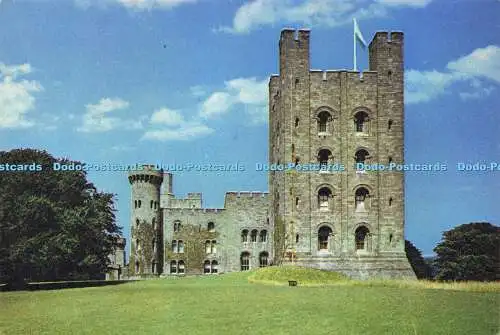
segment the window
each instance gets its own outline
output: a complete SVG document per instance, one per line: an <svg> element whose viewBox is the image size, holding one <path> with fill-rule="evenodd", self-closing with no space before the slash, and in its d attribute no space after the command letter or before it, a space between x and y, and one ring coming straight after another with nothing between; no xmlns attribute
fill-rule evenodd
<svg viewBox="0 0 500 335"><path fill-rule="evenodd" d="M139 228L139 223L140 225L139 219L136 219L136 228Z"/></svg>
<svg viewBox="0 0 500 335"><path fill-rule="evenodd" d="M389 82L392 78L392 72L390 69L388 72L388 76Z"/></svg>
<svg viewBox="0 0 500 335"><path fill-rule="evenodd" d="M152 199L150 202L150 208L153 209L154 203L154 202Z"/></svg>
<svg viewBox="0 0 500 335"><path fill-rule="evenodd" d="M318 208L321 210L329 210L329 204L332 194L331 190L327 187L322 187L318 192Z"/></svg>
<svg viewBox="0 0 500 335"><path fill-rule="evenodd" d="M216 241L214 240L212 240L211 245L211 253L214 254L216 253Z"/></svg>
<svg viewBox="0 0 500 335"><path fill-rule="evenodd" d="M296 209L299 209L300 200L299 197L296 197L295 200L295 205Z"/></svg>
<svg viewBox="0 0 500 335"><path fill-rule="evenodd" d="M174 232L179 232L181 228L181 224L179 220L175 220L177 221L174 221Z"/></svg>
<svg viewBox="0 0 500 335"><path fill-rule="evenodd" d="M138 208L142 207L141 206L141 200L138 200Z"/></svg>
<svg viewBox="0 0 500 335"><path fill-rule="evenodd" d="M205 260L204 265L204 274L208 274L211 273L211 265L209 260Z"/></svg>
<svg viewBox="0 0 500 335"><path fill-rule="evenodd" d="M391 196L389 199L389 206L392 206L393 199Z"/></svg>
<svg viewBox="0 0 500 335"><path fill-rule="evenodd" d="M297 118L299 117L295 118L295 127L297 128L299 125L299 118Z"/></svg>
<svg viewBox="0 0 500 335"><path fill-rule="evenodd" d="M388 130L390 130L391 129L393 124L393 120L388 120Z"/></svg>
<svg viewBox="0 0 500 335"><path fill-rule="evenodd" d="M137 260L135 263L135 270L136 274L138 274L140 270L139 262Z"/></svg>
<svg viewBox="0 0 500 335"><path fill-rule="evenodd" d="M322 168L326 168L326 167L331 159L332 158L332 154L330 150L326 149L321 149L318 153L318 154L317 158L319 163Z"/></svg>
<svg viewBox="0 0 500 335"><path fill-rule="evenodd" d="M172 242L172 251L173 253L177 253L178 251L177 246L177 242L178 241L174 240Z"/></svg>
<svg viewBox="0 0 500 335"><path fill-rule="evenodd" d="M243 230L241 234L241 238L242 242L248 242L248 230L244 229L246 230Z"/></svg>
<svg viewBox="0 0 500 335"><path fill-rule="evenodd" d="M213 260L211 264L211 272L214 273L218 273L218 262L215 260Z"/></svg>
<svg viewBox="0 0 500 335"><path fill-rule="evenodd" d="M356 190L355 195L355 207L356 211L365 211L367 208L366 204L366 200L369 195L369 193L367 189L363 187L361 187Z"/></svg>
<svg viewBox="0 0 500 335"><path fill-rule="evenodd" d="M299 234L296 234L295 238L295 242L298 243L299 243Z"/></svg>
<svg viewBox="0 0 500 335"><path fill-rule="evenodd" d="M154 232L156 229L156 221L154 217L152 220L152 228Z"/></svg>
<svg viewBox="0 0 500 335"><path fill-rule="evenodd" d="M206 242L205 240L205 248L206 254L210 254L211 252L211 243L208 239Z"/></svg>
<svg viewBox="0 0 500 335"><path fill-rule="evenodd" d="M356 132L366 132L367 130L367 126L366 124L368 120L368 115L366 112L362 112L362 111L355 114L355 122Z"/></svg>
<svg viewBox="0 0 500 335"><path fill-rule="evenodd" d="M257 237L258 231L256 230L252 230L251 233L251 242L257 242Z"/></svg>
<svg viewBox="0 0 500 335"><path fill-rule="evenodd" d="M392 157L390 155L388 158L388 164L391 164L393 161Z"/></svg>
<svg viewBox="0 0 500 335"><path fill-rule="evenodd" d="M181 240L179 240L178 243L178 253L184 253L184 242Z"/></svg>
<svg viewBox="0 0 500 335"><path fill-rule="evenodd" d="M172 252L175 253L184 253L184 242L181 240L173 240L172 243Z"/></svg>
<svg viewBox="0 0 500 335"><path fill-rule="evenodd" d="M183 262L182 260L178 262L178 273L180 274L184 274L185 272L185 265L184 260Z"/></svg>
<svg viewBox="0 0 500 335"><path fill-rule="evenodd" d="M210 232L215 232L215 226L214 222L209 222L207 225L207 230Z"/></svg>
<svg viewBox="0 0 500 335"><path fill-rule="evenodd" d="M326 226L322 226L318 231L318 250L328 250L329 244L329 238L332 233L332 231L330 227Z"/></svg>
<svg viewBox="0 0 500 335"><path fill-rule="evenodd" d="M389 243L392 243L393 236L392 232L389 236Z"/></svg>
<svg viewBox="0 0 500 335"><path fill-rule="evenodd" d="M151 271L153 274L156 273L156 263L153 262L151 267Z"/></svg>
<svg viewBox="0 0 500 335"><path fill-rule="evenodd" d="M362 227L357 228L355 234L356 250L360 250L367 249L366 240L369 233L369 229L364 226L360 226Z"/></svg>
<svg viewBox="0 0 500 335"><path fill-rule="evenodd" d="M268 265L268 253L266 252L261 252L259 255L259 267L267 267Z"/></svg>
<svg viewBox="0 0 500 335"><path fill-rule="evenodd" d="M173 260L172 262L171 260L170 267L170 273L172 274L176 274L177 272L177 261Z"/></svg>
<svg viewBox="0 0 500 335"><path fill-rule="evenodd" d="M136 239L136 249L137 251L141 250L140 243L139 239Z"/></svg>
<svg viewBox="0 0 500 335"><path fill-rule="evenodd" d="M326 111L323 111L318 114L318 132L323 133L327 132L328 130L328 125L332 118L331 117L330 113Z"/></svg>
<svg viewBox="0 0 500 335"><path fill-rule="evenodd" d="M134 203L134 207L137 208L138 204L137 200L135 200Z"/></svg>
<svg viewBox="0 0 500 335"><path fill-rule="evenodd" d="M364 164L366 160L369 156L369 155L368 151L364 149L359 149L361 150L357 150L355 154L355 159L356 163L362 163Z"/></svg>
<svg viewBox="0 0 500 335"><path fill-rule="evenodd" d="M295 78L295 88L298 86L299 82L299 78Z"/></svg>
<svg viewBox="0 0 500 335"><path fill-rule="evenodd" d="M244 271L246 271L250 269L249 262L250 254L247 252L243 252L240 257L241 270Z"/></svg>
<svg viewBox="0 0 500 335"><path fill-rule="evenodd" d="M267 242L267 232L266 230L262 230L260 233L260 242Z"/></svg>

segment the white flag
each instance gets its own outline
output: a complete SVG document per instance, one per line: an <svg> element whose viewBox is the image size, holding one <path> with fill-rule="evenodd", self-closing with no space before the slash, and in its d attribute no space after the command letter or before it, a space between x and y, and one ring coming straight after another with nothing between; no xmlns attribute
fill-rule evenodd
<svg viewBox="0 0 500 335"><path fill-rule="evenodd" d="M367 48L367 44L364 39L355 18L353 18L354 24L354 35L356 40L361 44L363 48Z"/></svg>

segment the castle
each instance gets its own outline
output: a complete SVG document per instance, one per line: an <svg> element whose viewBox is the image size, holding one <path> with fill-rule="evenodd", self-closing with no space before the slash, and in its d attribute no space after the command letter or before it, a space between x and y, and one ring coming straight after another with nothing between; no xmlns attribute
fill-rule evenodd
<svg viewBox="0 0 500 335"><path fill-rule="evenodd" d="M242 271L274 264L288 264L343 272L354 278L383 277L416 277L406 257L404 233L404 171L368 171L357 169L356 164L387 164L404 162L404 68L403 63L404 37L402 32L377 32L369 46L369 71L362 72L342 70L328 71L310 70L310 30L283 29L279 43L279 75L271 75L269 83L269 163L287 166L314 163L320 170L304 171L294 168L269 172L269 193L249 192L227 192L223 209L203 209L201 193L191 193L184 199L177 199L172 192L173 175L147 166L141 171L129 172L129 180L132 189L131 206L131 252L127 271L129 277L215 273ZM119 270L125 266L124 241L120 243L108 278L116 278ZM333 171L330 167L340 165L346 168L342 171Z"/></svg>

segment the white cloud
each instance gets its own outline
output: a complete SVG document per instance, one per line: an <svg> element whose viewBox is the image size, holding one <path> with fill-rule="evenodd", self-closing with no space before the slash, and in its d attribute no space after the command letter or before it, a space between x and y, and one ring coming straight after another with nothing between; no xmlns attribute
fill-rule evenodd
<svg viewBox="0 0 500 335"><path fill-rule="evenodd" d="M187 123L175 129L162 129L150 130L145 133L142 138L144 140L171 141L185 141L208 135L214 132L214 130L205 125L197 123Z"/></svg>
<svg viewBox="0 0 500 335"><path fill-rule="evenodd" d="M238 78L225 82L225 87L223 91L218 91L211 94L202 104L200 110L200 116L205 119L212 118L216 116L224 114L234 109L239 108L243 109L246 114L250 117L251 122L257 124L267 122L268 85L267 79L259 81L254 77L249 78Z"/></svg>
<svg viewBox="0 0 500 335"><path fill-rule="evenodd" d="M118 117L110 116L108 115L114 112L126 109L129 107L129 103L119 98L103 98L96 104L90 104L86 105L86 112L83 116L83 124L76 130L82 132L104 132L116 129L141 129L142 125L140 121L123 119Z"/></svg>
<svg viewBox="0 0 500 335"><path fill-rule="evenodd" d="M320 26L331 27L351 23L353 17L360 19L379 17L387 15L387 9L396 5L400 6L415 7L423 7L433 0L382 0L368 2L364 0L300 0L300 2L289 0L254 0L244 4L236 11L231 27L222 27L217 30L238 34L247 33L262 26L277 24L301 24L311 26Z"/></svg>
<svg viewBox="0 0 500 335"><path fill-rule="evenodd" d="M190 91L193 96L198 97L204 96L206 95L206 91L204 87L199 85L194 86L190 87Z"/></svg>
<svg viewBox="0 0 500 335"><path fill-rule="evenodd" d="M166 108L162 108L158 110L157 110L152 114L151 119L151 123L156 124L162 124L168 126L176 126L180 125L184 123L184 119L183 117L179 112L179 111Z"/></svg>
<svg viewBox="0 0 500 335"><path fill-rule="evenodd" d="M171 9L180 5L185 4L194 3L199 0L74 0L75 4L82 9L86 9L92 6L100 8L105 8L109 5L120 5L126 8L140 11L156 9Z"/></svg>
<svg viewBox="0 0 500 335"><path fill-rule="evenodd" d="M11 67L0 62L0 128L25 128L35 126L35 121L27 119L27 113L35 108L35 97L33 94L43 90L42 85L38 81L19 80L18 77L31 73L32 71L30 64L11 65Z"/></svg>
<svg viewBox="0 0 500 335"><path fill-rule="evenodd" d="M469 81L469 86L472 91L458 93L463 100L473 99L477 99L489 96L495 88L493 85L484 86L485 81L500 83L500 47L491 45L484 48L478 48L468 55L459 58L448 63L445 71L424 71L410 70L406 72L405 83L406 102L410 104L430 101L438 96L449 92L449 88L455 83Z"/></svg>

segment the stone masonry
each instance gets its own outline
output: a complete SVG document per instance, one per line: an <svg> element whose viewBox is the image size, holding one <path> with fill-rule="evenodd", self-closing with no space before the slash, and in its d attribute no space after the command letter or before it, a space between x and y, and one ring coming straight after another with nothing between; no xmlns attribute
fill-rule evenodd
<svg viewBox="0 0 500 335"><path fill-rule="evenodd" d="M177 199L172 192L173 176L151 166L128 174L132 190L131 207L132 238L129 271L131 277L232 272L276 264L290 264L344 272L353 278L384 277L416 278L405 255L404 222L404 171L367 171L359 168L364 164L400 164L404 162L404 37L402 32L377 32L369 46L369 71L361 72L342 70L310 70L310 30L283 29L279 43L279 74L269 77L269 164L279 169L269 173L269 193L255 192L226 192L224 208L216 209L203 208L201 193L190 193L185 199ZM306 166L313 167L315 171L303 171Z"/></svg>

